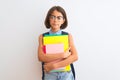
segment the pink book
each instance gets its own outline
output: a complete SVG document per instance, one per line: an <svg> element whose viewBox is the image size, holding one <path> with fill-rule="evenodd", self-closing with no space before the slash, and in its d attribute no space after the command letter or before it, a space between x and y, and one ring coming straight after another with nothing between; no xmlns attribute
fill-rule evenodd
<svg viewBox="0 0 120 80"><path fill-rule="evenodd" d="M46 44L48 45L44 45L43 48L44 53L53 54L64 52L64 45L62 44Z"/></svg>
<svg viewBox="0 0 120 80"><path fill-rule="evenodd" d="M65 52L64 51L64 45L62 44L47 44L46 47L46 53L47 53L51 54L52 52L52 54L57 53Z"/></svg>
<svg viewBox="0 0 120 80"><path fill-rule="evenodd" d="M62 44L48 44L44 46L43 49L45 53L50 54L55 54L59 53L64 52L64 45ZM56 69L55 69L50 72L59 72L64 70L66 68L64 67ZM61 61L61 59L57 60L56 60L50 63L55 63Z"/></svg>

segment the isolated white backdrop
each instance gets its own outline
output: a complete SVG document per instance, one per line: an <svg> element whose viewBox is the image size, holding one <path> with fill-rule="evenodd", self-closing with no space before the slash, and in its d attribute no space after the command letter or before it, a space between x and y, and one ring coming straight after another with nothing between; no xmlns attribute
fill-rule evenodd
<svg viewBox="0 0 120 80"><path fill-rule="evenodd" d="M70 32L73 36L76 47L78 52L79 58L79 60L74 63L76 71L77 80L120 80L120 76L119 78L120 72L120 35L119 37L120 31L120 4L119 6L120 1L118 0L64 0L0 0L0 80L41 80L41 65L37 58L38 38L40 34L46 31L44 24L44 19L47 13L48 9L55 5L59 5L61 6L66 10L69 22L68 28L66 29L65 30Z"/></svg>

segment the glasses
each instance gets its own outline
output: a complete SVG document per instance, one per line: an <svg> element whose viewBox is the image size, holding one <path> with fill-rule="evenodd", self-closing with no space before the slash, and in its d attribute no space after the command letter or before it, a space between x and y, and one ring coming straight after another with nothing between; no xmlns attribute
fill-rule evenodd
<svg viewBox="0 0 120 80"><path fill-rule="evenodd" d="M63 16L56 16L52 15L51 14L50 19L55 20L56 19L60 21L61 20L63 20Z"/></svg>

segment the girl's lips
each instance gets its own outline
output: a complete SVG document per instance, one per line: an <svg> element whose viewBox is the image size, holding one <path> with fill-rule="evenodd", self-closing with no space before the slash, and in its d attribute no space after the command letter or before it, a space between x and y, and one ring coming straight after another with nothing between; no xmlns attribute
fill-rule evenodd
<svg viewBox="0 0 120 80"><path fill-rule="evenodd" d="M54 26L58 26L58 24L53 24Z"/></svg>

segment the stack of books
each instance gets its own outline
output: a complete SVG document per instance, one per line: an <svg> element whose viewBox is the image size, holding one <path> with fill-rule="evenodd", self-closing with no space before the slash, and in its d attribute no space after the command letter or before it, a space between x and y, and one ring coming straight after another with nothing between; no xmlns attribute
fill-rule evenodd
<svg viewBox="0 0 120 80"><path fill-rule="evenodd" d="M43 38L43 43L44 45L43 50L45 53L46 55L46 53L49 54L54 54L61 53L68 49L69 45L68 40L68 35L45 35ZM70 65L56 69L49 71L52 72L57 72L70 71L71 70ZM51 63L55 63L60 61L63 59L59 59L54 61Z"/></svg>

